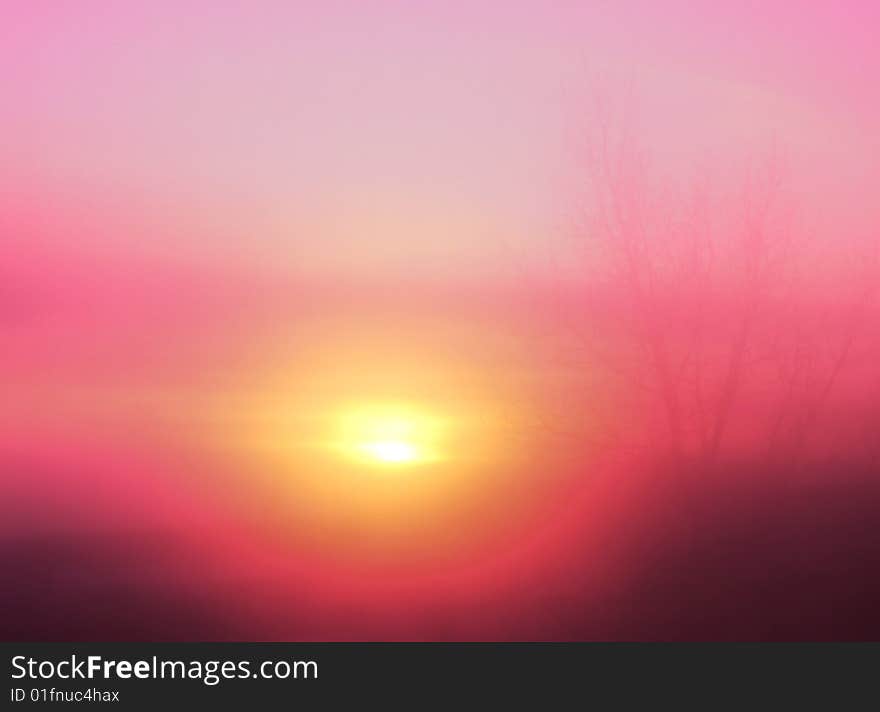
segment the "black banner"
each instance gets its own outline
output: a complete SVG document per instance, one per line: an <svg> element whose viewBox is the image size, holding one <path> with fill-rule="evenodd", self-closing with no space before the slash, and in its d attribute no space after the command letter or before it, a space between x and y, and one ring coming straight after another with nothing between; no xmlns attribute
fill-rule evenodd
<svg viewBox="0 0 880 712"><path fill-rule="evenodd" d="M762 708L771 701L782 704L805 698L839 708L846 699L877 703L875 672L880 655L879 644L673 644L625 643L311 643L41 644L3 643L7 685L3 704L11 709L26 709L36 705L85 705L118 709L180 709L220 706L295 707L306 703L324 706L331 702L394 704L417 709L433 701L462 704L479 699L499 703L531 701L539 709L554 709L564 702L583 706L687 701L711 705L725 701Z"/></svg>

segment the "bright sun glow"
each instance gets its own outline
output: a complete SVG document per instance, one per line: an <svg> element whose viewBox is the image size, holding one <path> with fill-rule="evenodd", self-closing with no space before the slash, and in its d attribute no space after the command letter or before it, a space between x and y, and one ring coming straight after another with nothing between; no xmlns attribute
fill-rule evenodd
<svg viewBox="0 0 880 712"><path fill-rule="evenodd" d="M349 412L343 417L340 444L345 451L359 460L379 464L398 465L420 463L438 459L439 424L437 420L410 408L365 407Z"/></svg>
<svg viewBox="0 0 880 712"><path fill-rule="evenodd" d="M411 462L419 459L419 449L412 443L398 440L396 441L383 441L364 443L363 450L366 454L379 461L390 463L402 463Z"/></svg>

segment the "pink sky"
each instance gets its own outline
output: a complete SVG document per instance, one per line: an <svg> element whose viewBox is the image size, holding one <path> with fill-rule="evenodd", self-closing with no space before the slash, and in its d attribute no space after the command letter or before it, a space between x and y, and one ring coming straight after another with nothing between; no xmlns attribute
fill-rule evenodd
<svg viewBox="0 0 880 712"><path fill-rule="evenodd" d="M750 237L738 222L727 254L709 254L711 280L684 268L647 300L649 313L677 319L668 338L673 357L690 346L694 320L711 322L699 356L681 360L724 406L728 347L743 303L757 314L753 340L779 362L747 369L752 388L724 442L734 453L772 413L765 385L792 373L780 413L788 418L824 388L801 379L800 358L824 368L870 309L860 307L862 243L876 236L880 174L880 3L864 2L509 1L259 2L6 0L0 14L0 470L0 543L52 529L109 534L98 550L124 530L173 531L171 562L144 575L159 590L180 573L202 598L247 608L254 593L279 597L257 615L268 619L245 634L286 635L271 617L290 615L286 599L307 582L318 615L304 624L309 636L431 635L433 609L450 613L446 634L504 635L522 605L534 613L538 636L558 636L545 595L579 606L580 587L616 573L624 558L605 557L601 526L622 526L644 501L632 481L605 479L592 488L600 439L620 431L653 444L664 410L626 399L641 388L641 332L582 219L590 202L588 150L603 116L645 152L647 188L631 191L633 222L653 220L645 271L652 279L667 266L667 235L705 234L667 231L697 188L721 233L743 217L743 188L769 155L780 156L784 174L783 224L789 217L804 262L750 293L752 273L730 258ZM387 401L415 409L414 422L429 422L453 455L430 462L441 477L370 480L326 443L347 407L381 412ZM879 338L872 332L837 387L829 418L854 432L871 406L867 372ZM352 578L390 559L402 581L364 574L389 627L368 628ZM491 589L498 619L483 619L483 594ZM617 378L620 356L633 353L633 370ZM197 549L201 570L179 554ZM336 596L349 607L337 619Z"/></svg>
<svg viewBox="0 0 880 712"><path fill-rule="evenodd" d="M7 213L28 212L25 196L36 202L27 218L66 226L46 239L69 243L69 231L82 223L76 250L149 251L170 259L216 260L316 275L426 273L443 279L544 269L549 258L568 255L565 223L580 169L577 144L596 94L612 98L635 126L663 175L686 180L695 165L712 164L720 173L775 141L790 154L798 190L821 194L826 220L853 219L854 195L875 174L880 66L873 44L879 14L875 3L522 3L198 3L5 3L0 69L5 101L0 121Z"/></svg>

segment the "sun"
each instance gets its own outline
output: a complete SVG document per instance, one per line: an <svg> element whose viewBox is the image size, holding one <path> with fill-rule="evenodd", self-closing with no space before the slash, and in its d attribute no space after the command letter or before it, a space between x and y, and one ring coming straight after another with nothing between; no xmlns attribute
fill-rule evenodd
<svg viewBox="0 0 880 712"><path fill-rule="evenodd" d="M420 456L419 448L413 443L400 440L383 440L385 441L370 442L364 443L362 447L364 454L380 462L387 463L408 463L418 461Z"/></svg>
<svg viewBox="0 0 880 712"><path fill-rule="evenodd" d="M440 455L440 420L412 407L393 406L365 406L344 412L341 422L338 444L348 455L362 462L377 465L412 465L437 460Z"/></svg>

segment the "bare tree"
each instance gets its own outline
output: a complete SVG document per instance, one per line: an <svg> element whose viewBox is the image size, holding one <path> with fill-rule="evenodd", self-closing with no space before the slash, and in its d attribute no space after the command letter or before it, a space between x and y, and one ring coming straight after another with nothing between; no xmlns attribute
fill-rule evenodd
<svg viewBox="0 0 880 712"><path fill-rule="evenodd" d="M711 185L697 184L682 192L652 179L649 160L625 122L612 122L607 111L598 110L591 124L593 132L584 158L589 218L580 221L580 238L597 246L590 254L601 255L622 325L615 372L630 386L634 396L632 411L655 419L654 453L699 464L707 472L724 453L778 452L780 447L803 456L818 422L851 359L872 307L878 281L876 268L853 278L856 296L840 314L836 326L816 335L808 327L816 307L795 290L795 276L809 244L809 230L796 230L794 202L785 191L785 162L779 150L772 150L746 174L739 191L713 191Z"/></svg>

